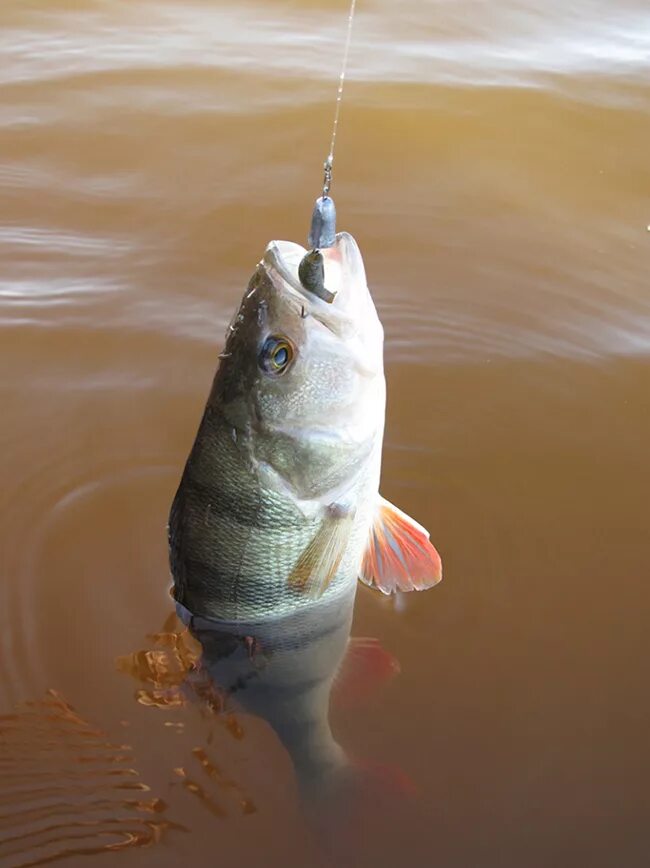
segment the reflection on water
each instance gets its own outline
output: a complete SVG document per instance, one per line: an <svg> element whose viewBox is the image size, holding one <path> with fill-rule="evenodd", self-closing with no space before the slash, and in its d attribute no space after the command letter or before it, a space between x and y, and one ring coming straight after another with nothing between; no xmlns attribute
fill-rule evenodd
<svg viewBox="0 0 650 868"><path fill-rule="evenodd" d="M236 716L228 705L228 690L214 681L205 662L201 656L201 646L173 613L166 620L162 630L147 637L154 647L140 650L117 659L118 670L132 677L141 685L133 696L140 705L169 712L184 709L191 701L202 716L211 722L220 724L236 739L243 739L244 732ZM218 796L211 795L205 788L190 776L184 767L173 767L173 774L180 778L184 789L199 801L213 815L222 818L228 816L233 798L242 814L251 814L257 810L254 802L243 790L209 755L203 746L191 750L194 772L200 769L216 786ZM185 724L184 720L166 719L163 725L178 735L184 735ZM224 797L226 805L219 800Z"/></svg>
<svg viewBox="0 0 650 868"><path fill-rule="evenodd" d="M347 756L401 769L419 787L418 799L377 809L359 866L400 864L407 846L412 867L518 866L644 865L647 860L647 628L649 376L650 62L647 0L536 3L532 0L404 2L365 0L359 7L337 155L336 194L340 225L358 238L387 338L388 410L382 493L430 528L445 560L447 581L434 594L406 600L401 612L369 594L358 594L353 635L374 636L399 659L402 675L355 707L331 701L331 730ZM128 742L140 781L169 806L159 817L125 809L125 830L154 836L147 820L179 824L150 849L122 850L108 860L176 868L180 861L319 866L302 811L293 763L261 712L215 713L164 678L134 685L113 664L163 625L169 610L165 533L167 511L205 399L227 322L263 249L272 237L303 241L330 127L346 5L309 0L242 4L93 0L9 0L0 7L0 403L0 713L18 716L1 733L0 762L23 780L41 769L11 741L33 740L24 705L55 689L113 746ZM22 828L2 806L0 842L57 822L33 808ZM146 649L177 678L185 666L159 636ZM46 810L76 805L66 788ZM225 816L203 809L202 792ZM89 848L122 839L86 839Z"/></svg>
<svg viewBox="0 0 650 868"><path fill-rule="evenodd" d="M167 831L182 828L166 819L167 805L154 795L133 766L132 748L127 744L112 744L104 733L84 721L63 697L51 690L44 700L26 702L12 713L0 717L0 767L2 775L0 790L0 857L3 865L26 866L41 865L83 855L88 856L119 852L132 848L147 847L160 841Z"/></svg>

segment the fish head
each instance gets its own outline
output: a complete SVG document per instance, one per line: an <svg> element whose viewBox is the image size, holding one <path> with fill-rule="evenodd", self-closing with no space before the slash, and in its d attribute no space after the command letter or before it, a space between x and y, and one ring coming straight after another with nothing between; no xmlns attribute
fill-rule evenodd
<svg viewBox="0 0 650 868"><path fill-rule="evenodd" d="M330 303L304 287L299 278L299 266L308 251L293 242L273 241L268 246L230 327L215 388L222 412L238 436L245 438L252 461L261 469L276 475L300 498L324 496L343 483L356 464L365 460L382 440L385 405L385 386L383 370L383 331L367 285L362 257L353 236L340 232L333 247L322 250L325 288L335 297Z"/></svg>

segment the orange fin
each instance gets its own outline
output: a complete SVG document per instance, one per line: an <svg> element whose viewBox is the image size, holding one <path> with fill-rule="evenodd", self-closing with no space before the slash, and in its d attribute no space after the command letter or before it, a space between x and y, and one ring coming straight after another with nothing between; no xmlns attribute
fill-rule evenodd
<svg viewBox="0 0 650 868"><path fill-rule="evenodd" d="M396 658L382 647L376 638L354 637L349 640L347 650L334 681L331 696L334 703L346 706L352 705L365 700L378 688L400 672L400 665Z"/></svg>
<svg viewBox="0 0 650 868"><path fill-rule="evenodd" d="M360 578L367 585L378 588L384 595L399 591L424 590L437 584L442 579L442 565L440 556L429 540L429 533L411 518L386 500L380 497L369 540L362 564Z"/></svg>

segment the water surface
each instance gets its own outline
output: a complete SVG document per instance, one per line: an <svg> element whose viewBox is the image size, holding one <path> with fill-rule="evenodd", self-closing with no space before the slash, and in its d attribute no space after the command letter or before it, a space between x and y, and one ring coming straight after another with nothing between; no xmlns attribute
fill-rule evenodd
<svg viewBox="0 0 650 868"><path fill-rule="evenodd" d="M649 536L650 337L650 8L640 0L401 2L360 2L338 145L334 189L341 227L357 236L385 330L389 398L382 493L429 528L445 562L445 582L434 591L393 604L363 590L358 596L353 634L376 637L400 662L402 674L355 708L332 708L335 735L353 757L403 771L420 794L414 799L369 796L349 853L350 864L514 868L647 865L648 702L646 683ZM303 818L291 763L269 728L250 715L210 719L191 706L152 708L115 660L145 647L171 613L164 532L168 509L201 413L229 318L266 243L275 237L303 241L327 146L347 9L340 2L187 3L105 0L8 0L0 12L0 392L0 713L11 716L0 721L0 863L17 866L60 855L60 864L171 865L321 865L323 858ZM103 757L87 784L92 792L107 769L132 768L135 795L111 789L106 806L75 814L67 787L81 738ZM60 785L57 820L48 801L21 810L14 793L40 773L47 786ZM204 773L199 749L237 785L226 792ZM119 835L104 824L119 796L126 818ZM199 781L205 799L184 784Z"/></svg>

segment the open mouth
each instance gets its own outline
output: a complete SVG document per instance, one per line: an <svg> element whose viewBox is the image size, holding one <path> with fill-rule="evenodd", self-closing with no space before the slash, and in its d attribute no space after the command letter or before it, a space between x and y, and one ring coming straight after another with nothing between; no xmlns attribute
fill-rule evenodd
<svg viewBox="0 0 650 868"><path fill-rule="evenodd" d="M346 294L345 289L355 285L361 276L365 282L365 274L360 253L354 239L347 233L338 233L333 247L309 251L297 243L285 241L272 241L266 249L263 262L273 270L296 291L317 303L337 305Z"/></svg>

